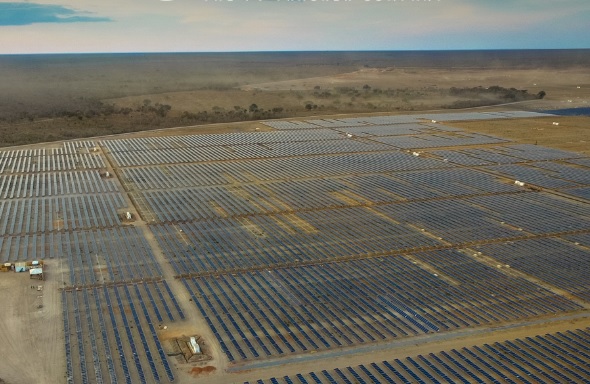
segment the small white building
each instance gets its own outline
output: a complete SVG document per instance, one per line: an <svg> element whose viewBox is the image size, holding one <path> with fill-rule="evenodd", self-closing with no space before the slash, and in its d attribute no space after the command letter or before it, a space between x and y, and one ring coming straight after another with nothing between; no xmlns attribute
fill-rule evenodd
<svg viewBox="0 0 590 384"><path fill-rule="evenodd" d="M32 268L29 270L30 276L30 278L33 279L43 280L43 269L41 268Z"/></svg>

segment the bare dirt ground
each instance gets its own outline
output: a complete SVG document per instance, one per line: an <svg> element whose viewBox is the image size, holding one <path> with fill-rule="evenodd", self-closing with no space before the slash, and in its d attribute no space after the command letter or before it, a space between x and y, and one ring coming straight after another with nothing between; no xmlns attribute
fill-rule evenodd
<svg viewBox="0 0 590 384"><path fill-rule="evenodd" d="M28 273L0 272L0 378L9 384L52 384L65 382L66 378L65 356L61 299L58 279L55 274L60 272L58 263L50 261L47 268L47 280L41 281L30 279ZM43 286L42 292L35 289L39 285Z"/></svg>
<svg viewBox="0 0 590 384"><path fill-rule="evenodd" d="M512 140L518 143L533 144L570 151L581 153L586 155L590 155L590 117L576 117L554 116L556 117L534 118L507 120L466 121L458 122L444 122L444 124L473 132L488 134ZM553 125L553 121L559 123L559 125Z"/></svg>

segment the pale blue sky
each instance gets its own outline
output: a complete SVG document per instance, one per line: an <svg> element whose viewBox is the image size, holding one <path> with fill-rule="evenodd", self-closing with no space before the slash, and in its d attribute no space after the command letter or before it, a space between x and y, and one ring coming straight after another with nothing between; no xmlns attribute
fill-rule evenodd
<svg viewBox="0 0 590 384"><path fill-rule="evenodd" d="M0 1L0 53L140 52L276 51L293 50L410 50L491 49L590 48L590 0L378 0L278 1L238 0L229 1L199 0L58 0Z"/></svg>

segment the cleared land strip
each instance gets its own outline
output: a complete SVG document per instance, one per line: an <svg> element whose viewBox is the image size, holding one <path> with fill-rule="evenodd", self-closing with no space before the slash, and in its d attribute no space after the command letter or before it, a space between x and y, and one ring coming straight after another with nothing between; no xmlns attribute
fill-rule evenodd
<svg viewBox="0 0 590 384"><path fill-rule="evenodd" d="M186 313L188 318L194 322L193 328L189 331L194 334L198 334L210 340L214 340L214 336L211 331L206 325L196 307L190 303L190 298L188 293L180 281L173 278L174 272L169 262L166 258L152 231L146 223L150 216L146 216L146 212L150 212L147 203L142 204L142 201L135 200L129 190L129 185L124 181L119 168L113 165L114 162L110 154L106 151L102 150L107 163L115 170L115 175L122 187L125 186L126 196L133 205L139 217L135 221L134 226L141 230L153 253L155 259L161 268L163 273L162 279L168 281L170 289L179 302L188 304L183 305L183 309ZM219 368L223 368L227 363L227 359L219 347L219 343L212 343L210 352L212 356ZM123 284L133 284L136 281L128 281Z"/></svg>

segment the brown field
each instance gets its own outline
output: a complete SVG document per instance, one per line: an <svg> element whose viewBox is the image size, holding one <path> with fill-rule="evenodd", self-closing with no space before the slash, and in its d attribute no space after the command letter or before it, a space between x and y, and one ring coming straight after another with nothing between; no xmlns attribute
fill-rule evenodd
<svg viewBox="0 0 590 384"><path fill-rule="evenodd" d="M586 155L590 154L590 117L568 117L560 116L558 117L537 118L529 119L518 119L517 127L511 124L497 120L481 121L457 122L445 123L448 125L463 129L470 131L493 135L512 140L516 142L528 144L535 144L581 153ZM553 125L552 122L559 122L558 126Z"/></svg>
<svg viewBox="0 0 590 384"><path fill-rule="evenodd" d="M447 107L461 98L447 94L450 87L470 87L498 85L507 88L526 89L532 95L544 90L549 94L541 105L545 107L553 105L557 108L570 105L587 105L590 95L590 74L584 69L575 68L561 71L550 69L436 69L424 68L406 69L385 68L381 69L365 69L336 75L251 84L235 89L220 91L212 90L172 92L139 95L107 100L121 107L138 108L146 98L156 103L173 105L172 114L180 115L184 111L210 110L217 107L220 111L231 110L236 106L247 107L253 103L266 110L281 107L290 114L298 115L305 112L305 103L311 103L318 106L318 110L331 113L354 112L421 110ZM358 90L358 95L342 92L343 87ZM387 89L396 90L395 95L376 93ZM489 98L489 104L498 103L495 99ZM584 88L577 89L578 84L585 84ZM370 90L363 89L368 85ZM572 99L572 103L565 102Z"/></svg>

